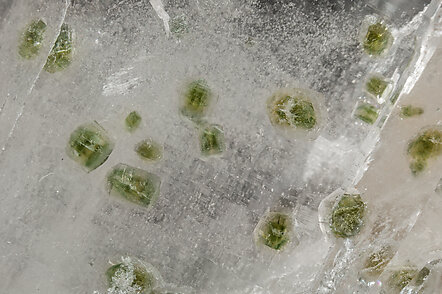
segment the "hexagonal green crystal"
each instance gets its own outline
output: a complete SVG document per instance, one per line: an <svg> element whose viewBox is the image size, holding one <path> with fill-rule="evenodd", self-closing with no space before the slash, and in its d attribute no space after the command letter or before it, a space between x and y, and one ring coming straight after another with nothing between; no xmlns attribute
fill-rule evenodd
<svg viewBox="0 0 442 294"><path fill-rule="evenodd" d="M269 110L269 114L271 122L276 125L283 126L288 126L308 130L313 128L317 125L317 121L315 109L311 101L307 100L309 99L300 94L296 96L284 95L281 97L276 97L270 101Z"/></svg>
<svg viewBox="0 0 442 294"><path fill-rule="evenodd" d="M291 222L289 216L281 213L273 213L267 216L259 229L259 241L265 245L275 250L282 250L284 246L289 240L289 231L291 228Z"/></svg>
<svg viewBox="0 0 442 294"><path fill-rule="evenodd" d="M225 148L224 138L224 134L222 128L217 125L209 125L204 128L201 132L200 137L200 146L202 154L207 155L214 155L219 154L223 152Z"/></svg>
<svg viewBox="0 0 442 294"><path fill-rule="evenodd" d="M132 132L133 131L136 129L137 129L141 122L141 116L136 111L132 111L126 118L125 120L125 124L127 129Z"/></svg>
<svg viewBox="0 0 442 294"><path fill-rule="evenodd" d="M159 193L160 185L160 180L158 176L141 169L136 168L123 164L117 164L107 176L109 191L114 192L125 199L133 203L147 207L151 205L156 199Z"/></svg>
<svg viewBox="0 0 442 294"><path fill-rule="evenodd" d="M421 133L414 139L409 143L408 148L408 154L411 159L410 168L413 174L417 174L424 170L427 165L428 159L438 156L442 153L442 132L436 129L430 129L432 128L426 130Z"/></svg>
<svg viewBox="0 0 442 294"><path fill-rule="evenodd" d="M45 29L46 31L46 23L41 19L39 20L35 20L28 25L22 37L22 39L18 49L20 56L26 59L30 59L36 57L38 54L42 45Z"/></svg>
<svg viewBox="0 0 442 294"><path fill-rule="evenodd" d="M405 105L407 106L402 106L401 109L400 116L404 118L422 115L424 111L423 109L419 107L415 107L411 105Z"/></svg>
<svg viewBox="0 0 442 294"><path fill-rule="evenodd" d="M162 147L157 143L151 140L145 140L136 145L135 150L138 155L142 158L144 159L153 161L158 160L162 158Z"/></svg>
<svg viewBox="0 0 442 294"><path fill-rule="evenodd" d="M72 60L72 53L73 49L72 44L72 31L70 27L66 24L62 24L60 32L50 53L44 66L44 68L47 72L52 73L63 70L69 66Z"/></svg>
<svg viewBox="0 0 442 294"><path fill-rule="evenodd" d="M388 85L388 82L379 77L375 76L371 76L373 77L370 77L366 84L366 88L368 93L372 94L373 96L377 98L382 97L382 96Z"/></svg>
<svg viewBox="0 0 442 294"><path fill-rule="evenodd" d="M356 110L355 113L355 117L358 118L367 123L372 124L377 120L378 116L378 110L372 105L366 103L362 103L364 104L359 105Z"/></svg>
<svg viewBox="0 0 442 294"><path fill-rule="evenodd" d="M387 286L391 289L399 292L401 290L406 286L409 284L409 283L417 273L417 270L413 268L407 268L400 269L393 272L389 277L387 282Z"/></svg>
<svg viewBox="0 0 442 294"><path fill-rule="evenodd" d="M87 124L80 126L71 133L67 148L67 155L74 160L84 166L87 170L91 171L98 167L106 161L113 149L113 143L108 136L103 128L98 123L94 122L94 123Z"/></svg>
<svg viewBox="0 0 442 294"><path fill-rule="evenodd" d="M331 222L330 226L335 236L343 238L351 237L359 233L361 228L363 224L363 220L365 209L365 203L361 199L360 194L344 194L338 203L332 211Z"/></svg>
<svg viewBox="0 0 442 294"><path fill-rule="evenodd" d="M210 103L212 95L206 81L202 79L191 82L189 85L188 85L184 95L184 101L181 110L182 114L190 118L199 118L204 116Z"/></svg>
<svg viewBox="0 0 442 294"><path fill-rule="evenodd" d="M123 259L123 262L112 266L106 271L106 275L110 289L111 289L111 293L133 293L146 294L151 292L155 286L155 278L153 274L148 271L146 267L139 263L134 262L134 263L127 259ZM137 292L128 292L131 290Z"/></svg>
<svg viewBox="0 0 442 294"><path fill-rule="evenodd" d="M379 55L383 53L390 45L393 41L393 37L385 25L379 22L378 23L370 25L368 28L365 38L363 42L363 47L366 52L370 55Z"/></svg>

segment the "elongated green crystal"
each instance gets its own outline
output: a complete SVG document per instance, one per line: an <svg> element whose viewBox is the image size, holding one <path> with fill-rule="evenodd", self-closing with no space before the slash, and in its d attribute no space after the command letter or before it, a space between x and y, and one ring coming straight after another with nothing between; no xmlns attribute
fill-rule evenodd
<svg viewBox="0 0 442 294"><path fill-rule="evenodd" d="M114 145L102 127L98 123L94 122L94 123L87 124L80 126L72 132L68 143L67 150L68 156L88 169L87 170L91 171L98 167L105 162L111 153Z"/></svg>
<svg viewBox="0 0 442 294"><path fill-rule="evenodd" d="M73 47L72 46L72 29L66 24L62 24L60 32L50 53L44 66L45 70L50 73L54 73L62 70L66 68L71 64Z"/></svg>
<svg viewBox="0 0 442 294"><path fill-rule="evenodd" d="M424 111L421 107L416 107L411 105L407 105L402 107L401 108L400 116L404 118L422 115Z"/></svg>
<svg viewBox="0 0 442 294"><path fill-rule="evenodd" d="M125 120L126 128L131 132L138 128L141 122L141 116L136 111L132 111L126 118Z"/></svg>
<svg viewBox="0 0 442 294"><path fill-rule="evenodd" d="M136 145L135 150L138 155L142 158L148 160L154 161L158 160L162 158L162 147L157 143L151 140L145 140Z"/></svg>
<svg viewBox="0 0 442 294"><path fill-rule="evenodd" d="M393 41L393 37L387 27L383 24L378 22L378 23L370 25L368 28L365 38L363 42L363 47L366 53L370 55L381 55L390 45Z"/></svg>
<svg viewBox="0 0 442 294"><path fill-rule="evenodd" d="M372 124L377 120L378 116L378 110L372 105L365 103L358 106L355 113L355 117L369 124Z"/></svg>
<svg viewBox="0 0 442 294"><path fill-rule="evenodd" d="M280 213L274 213L266 217L260 229L259 227L259 240L265 245L275 250L282 250L284 246L289 240L289 231L291 228L291 223L290 219L287 215Z"/></svg>
<svg viewBox="0 0 442 294"><path fill-rule="evenodd" d="M35 20L30 24L27 27L22 37L22 39L18 49L20 56L26 59L31 59L37 56L41 48L44 36L44 33L47 27L45 21L41 20Z"/></svg>
<svg viewBox="0 0 442 294"><path fill-rule="evenodd" d="M335 236L343 238L351 237L357 235L360 231L363 224L363 218L365 210L365 203L361 199L360 194L344 194L332 212L331 223L331 229Z"/></svg>
<svg viewBox="0 0 442 294"><path fill-rule="evenodd" d="M201 151L203 155L214 155L219 154L223 152L225 148L224 135L223 131L220 126L214 125L209 125L203 129L200 135L200 145Z"/></svg>
<svg viewBox="0 0 442 294"><path fill-rule="evenodd" d="M107 177L108 186L110 191L113 191L120 196L129 201L136 204L147 207L153 204L159 194L160 184L160 180L158 176L141 169L136 168L123 164L119 164L113 168Z"/></svg>
<svg viewBox="0 0 442 294"><path fill-rule="evenodd" d="M409 143L408 148L408 154L411 160L410 168L413 174L417 174L424 170L427 165L427 162L430 158L438 156L442 154L442 132L436 129L431 128L422 132L414 139Z"/></svg>
<svg viewBox="0 0 442 294"><path fill-rule="evenodd" d="M395 291L400 292L403 288L409 284L409 283L417 273L417 270L414 268L410 268L406 267L408 268L399 269L393 272L390 276L387 282L387 286L391 289Z"/></svg>

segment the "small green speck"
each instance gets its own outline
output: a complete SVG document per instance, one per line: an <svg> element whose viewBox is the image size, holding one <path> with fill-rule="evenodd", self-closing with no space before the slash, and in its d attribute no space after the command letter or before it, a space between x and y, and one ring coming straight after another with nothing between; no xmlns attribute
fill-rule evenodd
<svg viewBox="0 0 442 294"><path fill-rule="evenodd" d="M365 203L361 199L360 194L344 194L339 202L332 212L331 222L330 226L335 236L343 238L351 237L358 234L363 224L363 218L365 210Z"/></svg>
<svg viewBox="0 0 442 294"><path fill-rule="evenodd" d="M424 131L409 143L408 148L408 153L411 159L410 168L413 174L417 174L424 170L427 165L428 159L438 156L442 153L442 132L436 129L429 129Z"/></svg>
<svg viewBox="0 0 442 294"><path fill-rule="evenodd" d="M382 79L383 78L373 76L372 78L371 76L366 84L366 86L367 92L377 98L382 97L382 96L388 85L388 84L389 83Z"/></svg>
<svg viewBox="0 0 442 294"><path fill-rule="evenodd" d="M147 160L154 161L158 160L162 158L162 147L157 143L151 140L145 140L141 142L135 147L135 149L136 153L142 158Z"/></svg>
<svg viewBox="0 0 442 294"><path fill-rule="evenodd" d="M37 56L42 45L45 29L46 31L46 23L42 20L36 20L27 26L27 27L22 37L22 39L18 49L20 56L26 59L31 59Z"/></svg>
<svg viewBox="0 0 442 294"><path fill-rule="evenodd" d="M400 116L404 118L422 115L424 111L423 109L419 107L415 107L411 105L405 105L407 106L402 106L401 109Z"/></svg>
<svg viewBox="0 0 442 294"><path fill-rule="evenodd" d="M110 191L114 191L127 200L133 203L144 206L150 206L155 200L159 193L160 183L159 177L146 171L123 164L119 164L113 168L107 177L108 186Z"/></svg>
<svg viewBox="0 0 442 294"><path fill-rule="evenodd" d="M290 219L286 214L276 213L266 217L265 221L260 229L259 237L261 242L265 245L275 250L279 250L283 249L284 245L289 241L289 237L288 233L290 229L291 225Z"/></svg>
<svg viewBox="0 0 442 294"><path fill-rule="evenodd" d="M113 150L113 143L107 135L102 127L96 123L90 123L92 124L83 125L74 130L71 135L68 143L67 152L70 157L77 162L86 167L89 171L93 170L105 162Z"/></svg>
<svg viewBox="0 0 442 294"><path fill-rule="evenodd" d="M170 28L170 32L178 38L180 38L184 36L185 34L189 32L189 30L187 22L185 16L181 15L173 18L169 21Z"/></svg>
<svg viewBox="0 0 442 294"><path fill-rule="evenodd" d="M378 116L378 112L376 108L372 105L365 103L358 106L355 113L355 117L367 123L372 124L377 120Z"/></svg>
<svg viewBox="0 0 442 294"><path fill-rule="evenodd" d="M50 73L54 73L62 70L66 68L71 64L73 47L72 46L72 29L66 24L62 24L60 32L50 53L44 66L45 70Z"/></svg>
<svg viewBox="0 0 442 294"><path fill-rule="evenodd" d="M369 26L363 45L364 50L370 55L381 55L390 45L393 41L393 37L385 25L381 23L377 23Z"/></svg>
<svg viewBox="0 0 442 294"><path fill-rule="evenodd" d="M136 111L133 111L126 117L125 121L126 127L129 131L133 131L136 129L137 129L141 122L141 117Z"/></svg>
<svg viewBox="0 0 442 294"><path fill-rule="evenodd" d="M188 85L186 91L184 95L184 102L181 111L184 115L190 118L200 118L205 115L210 102L212 94L205 80L201 80L194 81Z"/></svg>
<svg viewBox="0 0 442 294"><path fill-rule="evenodd" d="M269 110L269 114L271 122L276 125L283 126L288 126L302 129L309 130L315 127L317 123L316 115L314 107L312 103L305 97L301 96L303 95L294 96L285 95L282 97L270 100Z"/></svg>
<svg viewBox="0 0 442 294"><path fill-rule="evenodd" d="M224 135L223 131L220 126L214 125L209 125L202 130L200 136L200 143L201 153L206 156L219 154L223 152L225 148L224 139Z"/></svg>
<svg viewBox="0 0 442 294"><path fill-rule="evenodd" d="M387 285L392 289L399 291L406 287L416 274L417 270L413 268L405 268L393 272L390 276L387 282Z"/></svg>
<svg viewBox="0 0 442 294"><path fill-rule="evenodd" d="M128 264L120 263L110 267L106 272L109 287L123 291L120 293L125 293L125 287L129 286L133 288L137 289L139 294L144 293L150 293L154 286L155 282L155 278L152 274L148 272L146 268L141 265L137 264ZM126 276L132 277L132 281L124 281L128 277ZM124 282L120 282L119 280L123 280ZM130 286L125 284L130 283ZM131 271L131 273L128 272Z"/></svg>

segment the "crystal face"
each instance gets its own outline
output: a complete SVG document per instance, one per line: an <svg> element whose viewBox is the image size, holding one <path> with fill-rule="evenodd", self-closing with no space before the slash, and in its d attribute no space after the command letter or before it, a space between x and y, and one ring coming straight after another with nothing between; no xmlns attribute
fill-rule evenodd
<svg viewBox="0 0 442 294"><path fill-rule="evenodd" d="M387 82L380 77L374 76L372 78L371 76L366 84L366 88L368 92L369 93L375 97L377 98L382 97L388 85L388 82Z"/></svg>
<svg viewBox="0 0 442 294"><path fill-rule="evenodd" d="M108 136L105 131L98 123L94 122L94 123L87 124L80 126L71 133L67 148L67 152L70 158L82 165L90 172L101 165L105 162L112 152L114 144Z"/></svg>
<svg viewBox="0 0 442 294"><path fill-rule="evenodd" d="M290 241L289 234L290 229L291 231L291 223L290 219L287 215L280 213L272 213L264 217L263 221L258 224L257 230L258 238L257 242L259 242L272 249L277 250L282 250L286 244Z"/></svg>
<svg viewBox="0 0 442 294"><path fill-rule="evenodd" d="M26 29L22 37L22 40L19 46L19 52L20 56L26 59L31 59L35 57L39 54L42 45L45 29L46 31L46 24L42 19L36 20L29 24Z"/></svg>
<svg viewBox="0 0 442 294"><path fill-rule="evenodd" d="M121 197L130 202L143 206L148 207L152 205L158 196L160 187L160 180L158 176L141 169L136 168L123 164L119 164L113 168L111 172L108 174L107 179L109 191L114 192Z"/></svg>
<svg viewBox="0 0 442 294"><path fill-rule="evenodd" d="M201 80L196 80L190 83L187 87L184 94L184 99L181 111L184 115L188 117L193 119L200 118L206 114L207 110L212 98L212 93L204 79L199 79Z"/></svg>
<svg viewBox="0 0 442 294"><path fill-rule="evenodd" d="M163 153L161 145L151 140L144 140L136 145L135 150L136 152L141 158L152 161L156 161L162 158L162 153Z"/></svg>
<svg viewBox="0 0 442 294"><path fill-rule="evenodd" d="M139 126L141 122L141 116L135 111L133 111L126 117L125 122L126 128L131 132L137 129Z"/></svg>
<svg viewBox="0 0 442 294"><path fill-rule="evenodd" d="M221 153L225 150L224 135L223 131L221 127L217 125L209 125L204 128L201 132L200 137L200 148L202 154L207 156L212 155L216 155Z"/></svg>
<svg viewBox="0 0 442 294"><path fill-rule="evenodd" d="M73 47L72 46L72 29L68 25L64 23L61 27L60 32L50 53L44 66L45 70L50 73L54 73L62 70L66 68L71 64Z"/></svg>
<svg viewBox="0 0 442 294"><path fill-rule="evenodd" d="M375 106L366 103L362 103L364 104L359 105L356 110L355 113L355 117L365 122L365 123L372 124L377 120L378 116L378 111Z"/></svg>
<svg viewBox="0 0 442 294"><path fill-rule="evenodd" d="M360 195L356 194L354 195L348 194L344 194L340 200L337 205L333 210L330 224L333 234L338 237L345 238L354 236L358 234L363 224L363 220L365 209L365 203L361 199Z"/></svg>
<svg viewBox="0 0 442 294"><path fill-rule="evenodd" d="M273 124L278 126L298 128L305 130L309 130L315 127L317 123L316 111L311 101L302 92L298 92L292 96L290 95L284 95L281 97L277 95L271 98L268 103L268 112L270 119Z"/></svg>
<svg viewBox="0 0 442 294"><path fill-rule="evenodd" d="M438 156L442 153L442 132L437 129L429 128L421 133L409 143L407 151L410 158L410 168L413 174L418 174L424 170L427 165L428 159Z"/></svg>
<svg viewBox="0 0 442 294"><path fill-rule="evenodd" d="M398 293L405 287L406 287L413 278L417 273L417 271L415 268L411 268L407 267L408 268L398 269L391 273L386 284L387 287L390 288L390 291L395 291L392 293Z"/></svg>
<svg viewBox="0 0 442 294"><path fill-rule="evenodd" d="M416 107L411 105L401 106L401 111L400 113L401 117L406 118L411 117L423 115L424 111L421 107Z"/></svg>
<svg viewBox="0 0 442 294"><path fill-rule="evenodd" d="M393 37L388 29L384 24L380 23L376 23L369 26L363 45L364 50L370 55L380 55L385 52L393 41Z"/></svg>

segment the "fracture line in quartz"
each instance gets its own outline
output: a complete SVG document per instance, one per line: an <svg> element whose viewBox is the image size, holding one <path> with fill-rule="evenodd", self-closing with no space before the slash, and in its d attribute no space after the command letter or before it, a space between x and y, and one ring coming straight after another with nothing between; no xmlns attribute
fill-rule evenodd
<svg viewBox="0 0 442 294"><path fill-rule="evenodd" d="M54 174L55 173L51 172L41 177L38 182L40 182L47 177Z"/></svg>
<svg viewBox="0 0 442 294"><path fill-rule="evenodd" d="M20 119L23 114L25 107L26 103L24 101L22 105L22 106L17 116L5 142L0 150L0 154L1 154L6 150L6 146L13 134ZM41 67L39 71L33 81L27 93L27 96L31 94L36 83L39 78L41 73L44 68L45 62ZM59 24L57 32L60 32L66 16L69 5L69 0L65 0L65 4L66 4L62 17L60 24ZM54 45L58 37L58 33L57 33L55 38L52 43ZM46 56L49 56L52 49L52 45L49 51Z"/></svg>
<svg viewBox="0 0 442 294"><path fill-rule="evenodd" d="M132 77L131 72L135 67L127 67L129 68L124 68L108 77L106 83L103 87L102 92L104 96L118 95L122 95L126 94L129 90L134 88L139 85L141 81L140 77Z"/></svg>
<svg viewBox="0 0 442 294"><path fill-rule="evenodd" d="M158 16L163 22L165 29L167 38L170 34L169 21L170 18L166 11L165 12L164 6L161 0L150 0L150 3L153 8Z"/></svg>

